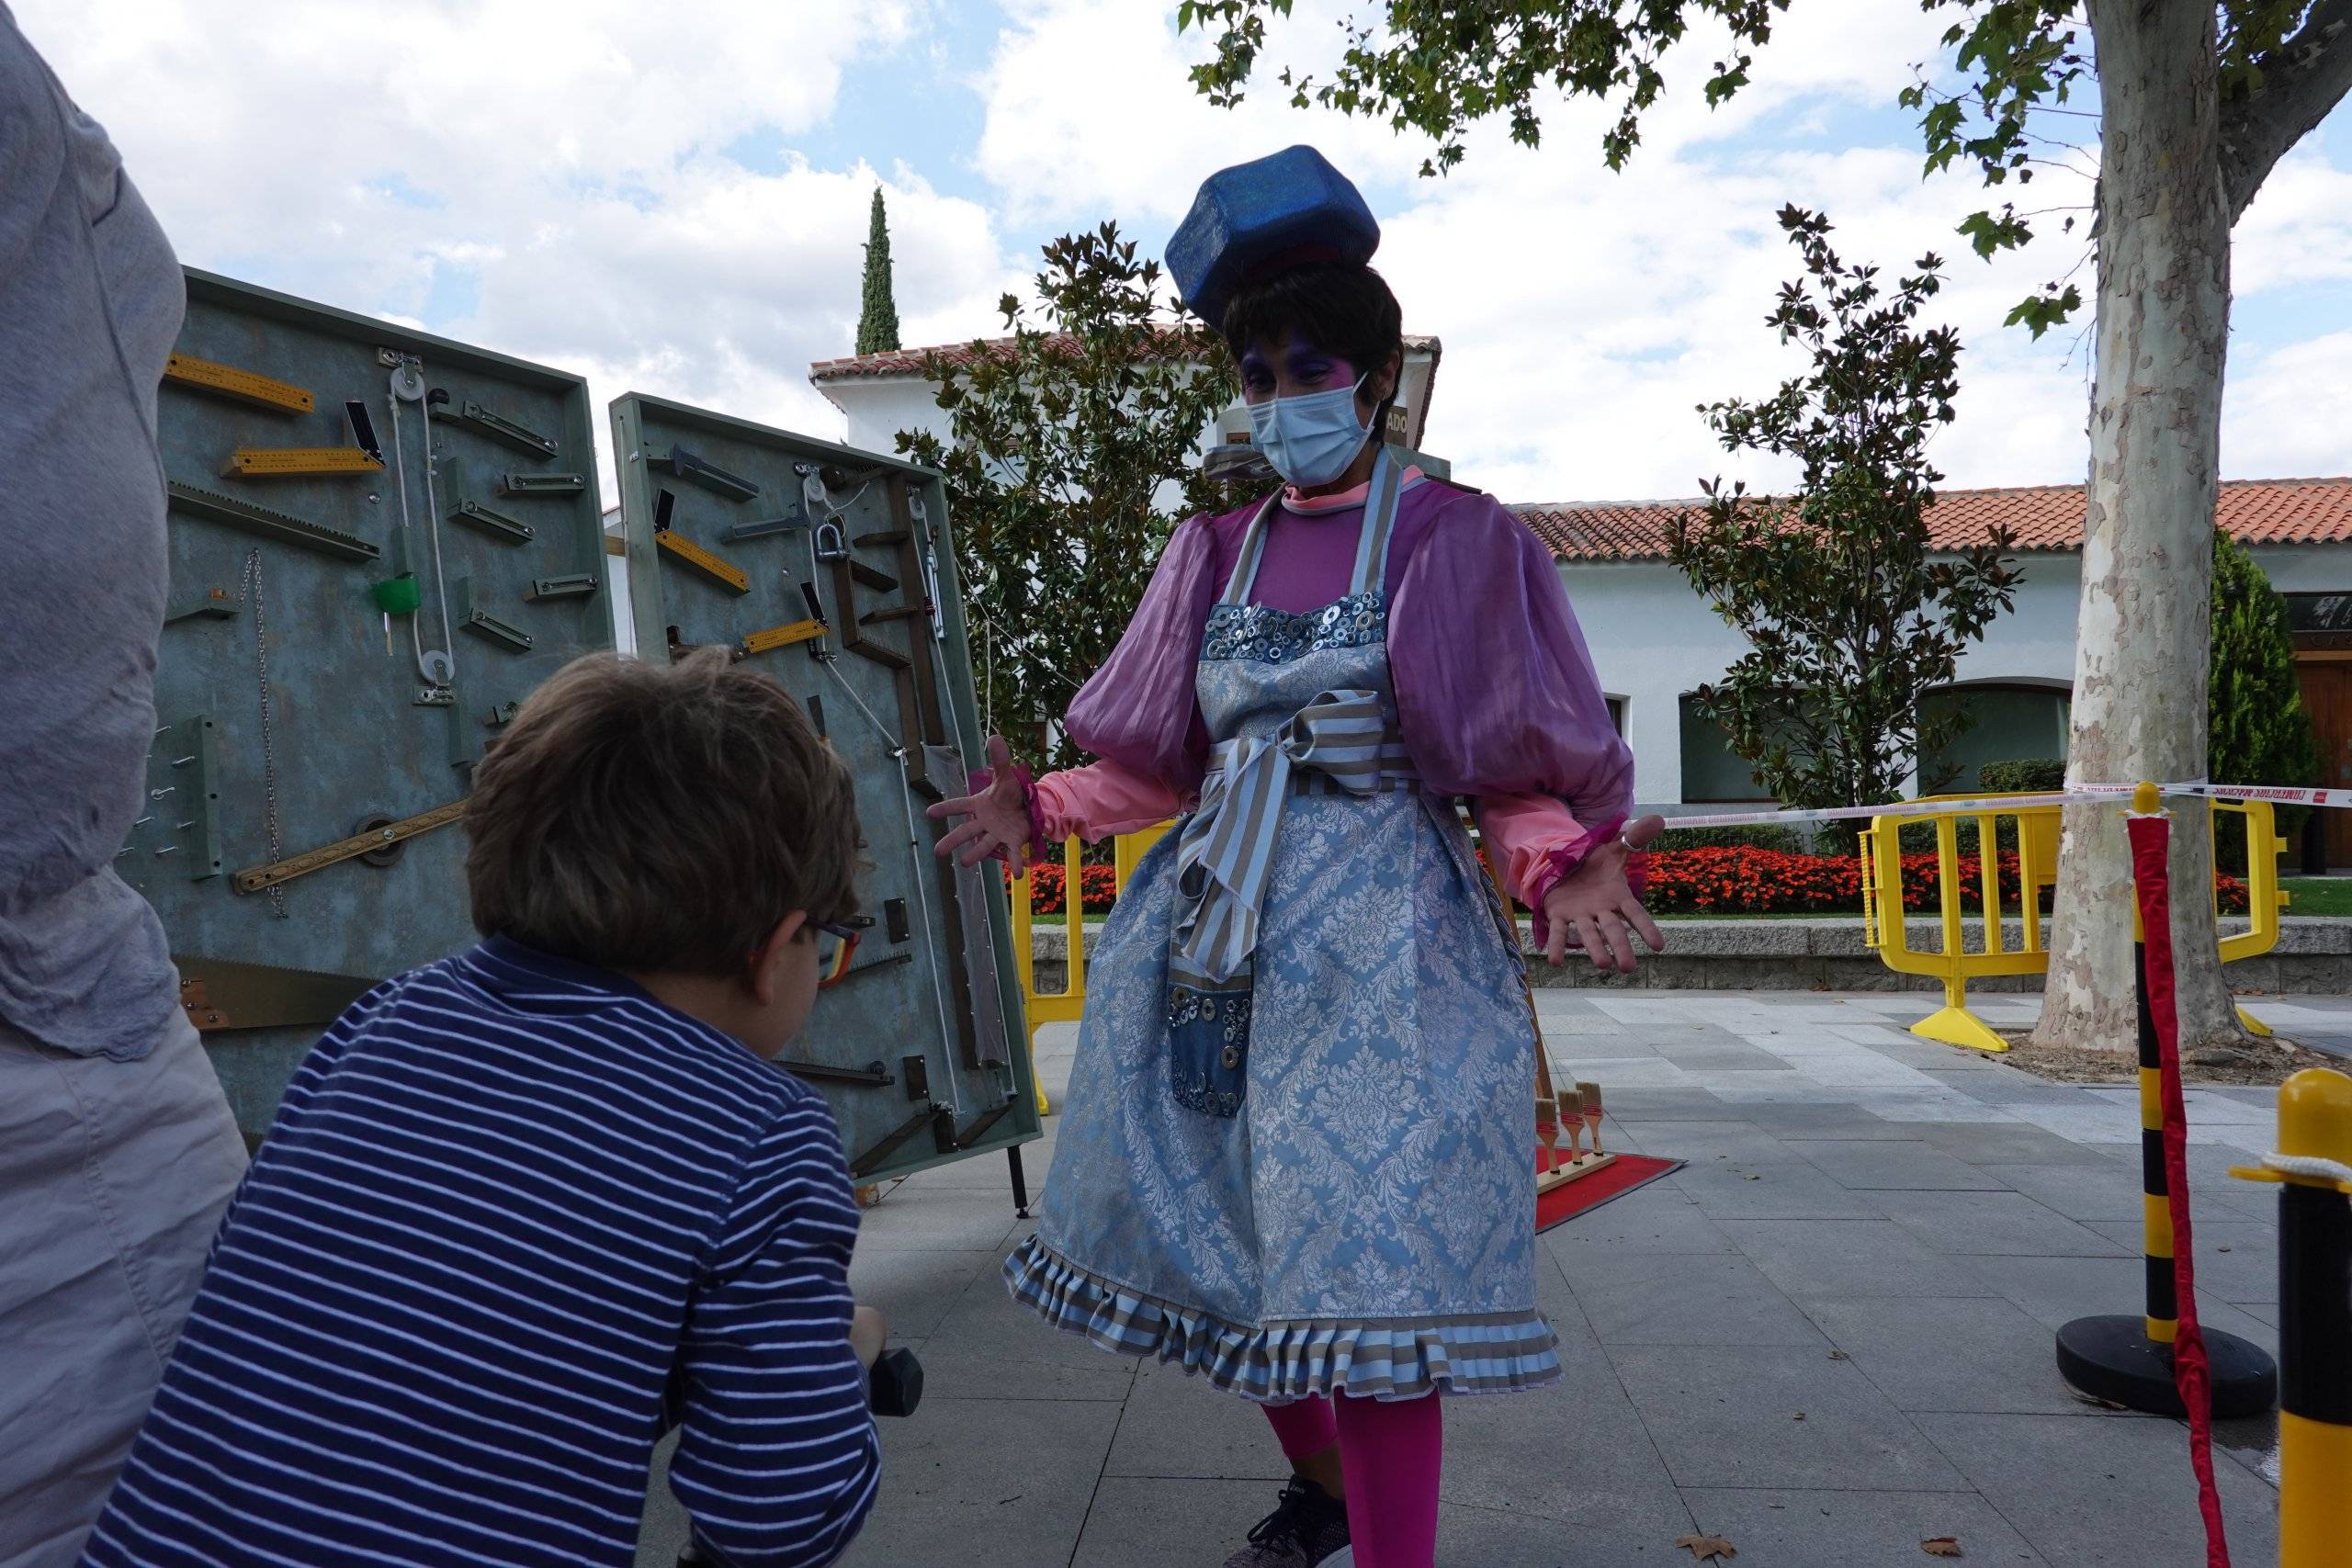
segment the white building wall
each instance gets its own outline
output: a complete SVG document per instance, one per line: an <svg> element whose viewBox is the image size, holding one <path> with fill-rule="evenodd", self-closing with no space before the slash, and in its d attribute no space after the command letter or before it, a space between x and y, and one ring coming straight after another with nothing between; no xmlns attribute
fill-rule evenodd
<svg viewBox="0 0 2352 1568"><path fill-rule="evenodd" d="M1664 562L1562 563L1562 575L1605 692L1624 703L1625 737L1634 754L1637 795L1646 806L1668 808L1681 804L1680 696L1722 674L1746 649L1746 642L1692 592L1680 573ZM2018 556L2024 574L2014 604L1961 660L1958 682L2072 685L2081 558L2075 553L2030 552ZM2258 547L2251 553L2280 592L2352 592L2352 545Z"/></svg>

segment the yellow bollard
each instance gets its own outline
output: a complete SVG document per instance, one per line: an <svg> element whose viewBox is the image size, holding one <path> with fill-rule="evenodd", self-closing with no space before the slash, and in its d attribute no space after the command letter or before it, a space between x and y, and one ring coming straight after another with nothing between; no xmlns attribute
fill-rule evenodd
<svg viewBox="0 0 2352 1568"><path fill-rule="evenodd" d="M2343 1562L2351 1513L2346 1489L2352 1481L2352 1182L2342 1174L2352 1163L2352 1077L2325 1069L2305 1069L2289 1078L2278 1093L2278 1153L2322 1163L2312 1174L2270 1169L2233 1171L2237 1177L2279 1183L2280 1336L2280 1568L2334 1568Z"/></svg>

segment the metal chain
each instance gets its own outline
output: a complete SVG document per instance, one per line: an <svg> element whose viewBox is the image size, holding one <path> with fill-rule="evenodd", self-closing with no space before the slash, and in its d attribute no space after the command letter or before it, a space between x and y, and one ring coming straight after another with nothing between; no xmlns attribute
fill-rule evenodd
<svg viewBox="0 0 2352 1568"><path fill-rule="evenodd" d="M266 829L268 857L272 863L281 858L282 847L275 766L272 711L267 669L266 625L261 552L256 548L250 550L244 563L239 595L241 604L250 598L255 628L256 665L265 769ZM276 918L287 919L282 888L274 886L267 891Z"/></svg>

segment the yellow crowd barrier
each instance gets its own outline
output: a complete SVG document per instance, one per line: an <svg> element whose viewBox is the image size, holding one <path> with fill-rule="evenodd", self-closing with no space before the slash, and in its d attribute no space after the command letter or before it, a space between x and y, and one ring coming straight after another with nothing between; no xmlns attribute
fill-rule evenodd
<svg viewBox="0 0 2352 1568"><path fill-rule="evenodd" d="M2041 894L2055 883L2063 807L2049 804L2007 811L1974 809L1877 818L1860 834L1866 942L1897 973L1936 977L1942 982L1945 1006L1912 1029L1923 1038L1991 1052L2006 1051L2007 1043L1967 1007L1966 987L1973 978L2046 973L2050 962ZM2278 836L2269 802L2211 801L2211 821L2231 814L2245 818L2250 929L2220 941L2221 958L2227 963L2269 952L2279 939L2279 914L2289 897L2278 888L2278 861L2287 846ZM1934 950L1912 947L1903 896L1901 828L1915 823L1932 825L1936 836L1939 944ZM1960 869L1960 826L1973 823L1979 850L1977 873L1984 935L1981 952L1965 951L1963 906L1968 889ZM2005 901L2000 886L1999 829L2013 827L2018 860L2018 897ZM2256 1034L2271 1032L2241 1010L2240 1021ZM2013 916L2018 942L2007 945ZM1975 795L1971 801L2002 798Z"/></svg>
<svg viewBox="0 0 2352 1568"><path fill-rule="evenodd" d="M1037 1031L1046 1023L1078 1021L1082 1015L1086 993L1085 931L1082 886L1082 843L1074 837L1061 845L1061 863L1064 873L1064 918L1067 934L1067 977L1062 989L1042 992L1035 982L1034 881L1026 873L1012 884L1012 927L1017 970L1023 991L1034 1082L1040 1116L1051 1113L1048 1098L1035 1067L1035 1043ZM1144 854L1168 831L1172 823L1163 823L1114 839L1114 891L1123 893Z"/></svg>

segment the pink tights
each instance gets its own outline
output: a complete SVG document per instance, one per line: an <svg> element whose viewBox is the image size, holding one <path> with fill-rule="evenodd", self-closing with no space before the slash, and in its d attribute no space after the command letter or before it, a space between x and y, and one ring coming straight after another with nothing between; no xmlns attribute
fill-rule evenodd
<svg viewBox="0 0 2352 1568"><path fill-rule="evenodd" d="M1430 1568L1434 1558L1442 1448L1441 1410L1436 1396L1385 1401L1340 1395L1335 1403L1319 1397L1264 1408L1286 1457L1296 1463L1339 1442L1354 1560L1359 1568Z"/></svg>

